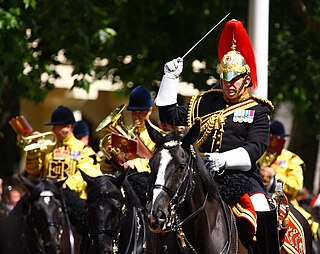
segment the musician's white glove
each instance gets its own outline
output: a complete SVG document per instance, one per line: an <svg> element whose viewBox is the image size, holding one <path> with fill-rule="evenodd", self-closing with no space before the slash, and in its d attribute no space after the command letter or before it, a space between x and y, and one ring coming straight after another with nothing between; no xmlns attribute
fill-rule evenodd
<svg viewBox="0 0 320 254"><path fill-rule="evenodd" d="M234 149L221 153L205 153L205 156L209 156L213 160L215 165L218 170L224 170L222 169L230 170L234 170L247 171L251 169L251 162L250 157L248 153L244 148L240 147L235 149Z"/></svg>
<svg viewBox="0 0 320 254"><path fill-rule="evenodd" d="M180 75L183 69L183 59L180 57L166 63L164 67L164 76L171 79L177 79Z"/></svg>

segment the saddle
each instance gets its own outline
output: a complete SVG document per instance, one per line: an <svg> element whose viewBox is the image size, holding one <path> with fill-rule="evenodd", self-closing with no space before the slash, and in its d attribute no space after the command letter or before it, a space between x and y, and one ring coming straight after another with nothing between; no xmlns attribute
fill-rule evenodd
<svg viewBox="0 0 320 254"><path fill-rule="evenodd" d="M278 228L278 232L280 248L284 250L288 253L299 254L306 254L306 246L304 234L304 230L296 216L289 210L289 205L281 204L279 209L277 209L277 215L279 227ZM237 219L237 225L245 228L247 233L252 241L256 242L257 224L257 214L254 209L249 196L246 192L240 199L240 201L230 208Z"/></svg>

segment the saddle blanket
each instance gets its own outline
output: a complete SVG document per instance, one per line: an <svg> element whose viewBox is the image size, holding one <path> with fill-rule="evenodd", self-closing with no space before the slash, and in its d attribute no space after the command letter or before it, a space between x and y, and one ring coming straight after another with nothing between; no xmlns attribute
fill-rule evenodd
<svg viewBox="0 0 320 254"><path fill-rule="evenodd" d="M294 215L293 213L289 211L289 222L288 224L286 233L284 237L282 248L283 249L288 253L293 254L306 254L306 249L305 238L303 228L298 220ZM280 210L281 214L285 214L285 208L281 206Z"/></svg>
<svg viewBox="0 0 320 254"><path fill-rule="evenodd" d="M293 213L289 211L288 219L288 225L279 232L281 247L283 249L290 254L306 254L306 247L304 239L304 232L302 227L300 223ZM237 219L241 219L242 222L246 224L246 229L249 235L253 241L256 241L256 236L255 236L257 228L257 217L256 213L253 208L249 195L245 193L241 198L237 204L231 208ZM281 206L280 213L280 217L284 218L286 214L286 210L284 206Z"/></svg>

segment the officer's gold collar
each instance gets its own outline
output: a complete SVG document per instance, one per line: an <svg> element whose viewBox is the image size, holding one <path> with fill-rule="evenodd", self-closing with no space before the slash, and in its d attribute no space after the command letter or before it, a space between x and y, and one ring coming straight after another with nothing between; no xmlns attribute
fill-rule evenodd
<svg viewBox="0 0 320 254"><path fill-rule="evenodd" d="M246 89L242 95L241 96L234 99L229 99L224 96L225 101L229 104L231 105L236 104L243 101L247 100L252 97L251 96L251 95L247 89Z"/></svg>

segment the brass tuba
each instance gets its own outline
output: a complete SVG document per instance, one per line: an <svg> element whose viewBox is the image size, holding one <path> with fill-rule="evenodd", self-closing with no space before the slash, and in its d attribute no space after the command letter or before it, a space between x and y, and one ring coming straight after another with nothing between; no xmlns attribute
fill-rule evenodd
<svg viewBox="0 0 320 254"><path fill-rule="evenodd" d="M9 121L9 123L14 130L18 136L18 145L23 148L24 151L34 151L39 149L42 152L49 152L52 150L56 143L56 137L54 133L50 131L42 133L32 134L32 130L33 130L31 126L25 118L24 116L16 116Z"/></svg>
<svg viewBox="0 0 320 254"><path fill-rule="evenodd" d="M127 104L123 104L116 108L100 123L96 129L96 133L102 130L106 130L108 132L100 141L99 146L100 150L101 150L109 160L112 156L117 154L120 150L117 148L112 147L111 149L106 148L110 145L111 139L111 133L115 133L121 135L126 138L131 139L137 140L138 146L137 157L144 158L151 158L152 153L144 144L134 133L135 125L131 128L126 123L124 119L123 112Z"/></svg>

